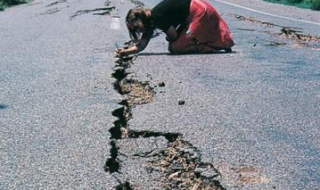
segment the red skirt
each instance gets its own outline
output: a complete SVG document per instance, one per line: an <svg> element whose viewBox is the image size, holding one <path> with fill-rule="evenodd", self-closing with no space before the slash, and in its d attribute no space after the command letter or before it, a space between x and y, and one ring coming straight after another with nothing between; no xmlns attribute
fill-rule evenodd
<svg viewBox="0 0 320 190"><path fill-rule="evenodd" d="M169 44L170 49L174 50L179 52L181 49L182 53L184 49L188 49L188 47L193 46L197 44L209 46L213 49L226 49L231 48L234 44L231 33L226 23L212 5L204 0L191 0L190 8L187 23L184 28L180 29L179 38L175 41Z"/></svg>

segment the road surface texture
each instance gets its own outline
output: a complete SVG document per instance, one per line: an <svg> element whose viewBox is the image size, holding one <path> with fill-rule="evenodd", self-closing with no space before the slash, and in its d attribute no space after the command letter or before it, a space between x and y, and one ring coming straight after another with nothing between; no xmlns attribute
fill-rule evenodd
<svg viewBox="0 0 320 190"><path fill-rule="evenodd" d="M320 137L320 75L319 71L320 47L319 41L320 21L318 12L251 0L209 0L228 23L236 43L232 53L218 53L197 55L169 55L163 33L153 39L145 50L133 58L117 59L113 57L114 44L123 45L129 38L123 19L130 7L153 7L159 0L142 1L116 0L103 1L61 0L56 1L35 1L31 4L12 8L0 13L0 58L0 139L0 158L1 164L0 189L195 189L318 189L320 185ZM120 25L114 28L120 18Z"/></svg>
<svg viewBox="0 0 320 190"><path fill-rule="evenodd" d="M111 189L119 183L104 169L105 163L110 154L109 135L108 130L115 119L110 112L120 106L116 103L122 99L113 89L111 74L114 63L113 54L106 54L107 51L112 52L113 48L109 43L114 36L108 35L110 28L111 18L90 13L81 15L81 10L88 10L106 7L105 1L64 1L35 1L31 4L14 7L0 13L0 131L0 171L0 189Z"/></svg>
<svg viewBox="0 0 320 190"><path fill-rule="evenodd" d="M145 137L163 135L153 142L158 149L163 150L163 146L159 145L165 135L180 135L183 140L191 144L201 155L201 163L212 163L215 168L208 171L208 164L205 168L194 168L203 178L214 177L225 189L317 189L320 185L319 168L320 144L319 140L320 112L320 100L319 63L320 53L319 34L320 30L318 12L257 1L228 1L228 5L221 1L210 1L222 15L229 25L236 43L231 54L220 53L205 55L189 55L173 56L168 54L164 35L160 35L151 42L144 52L140 53L127 70L129 81L149 82L155 93L151 103L133 106L126 126L132 133L145 132ZM169 167L163 152L160 156L149 150L141 154L142 139L128 138L118 142L119 153L123 152L126 156L119 155L122 162L123 179L129 180L136 189L159 189L157 181L160 178L153 179L155 184L147 185L158 171L170 179L161 181L165 183L175 183L170 188L182 188L176 184L185 183L183 173L186 169L172 168L180 165L171 160ZM163 164L153 164L154 157L158 159L162 157ZM137 150L133 148L129 144L136 144ZM148 0L144 6L152 6ZM151 164L155 169L147 170ZM146 178L146 171L152 173ZM229 3L237 3L240 7Z"/></svg>

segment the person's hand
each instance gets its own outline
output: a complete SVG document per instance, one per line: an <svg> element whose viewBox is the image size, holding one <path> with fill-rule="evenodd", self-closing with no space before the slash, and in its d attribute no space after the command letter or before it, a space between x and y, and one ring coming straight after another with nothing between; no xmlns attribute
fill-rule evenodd
<svg viewBox="0 0 320 190"><path fill-rule="evenodd" d="M114 53L115 55L115 57L120 58L127 55L126 50L122 48L118 49L116 49Z"/></svg>

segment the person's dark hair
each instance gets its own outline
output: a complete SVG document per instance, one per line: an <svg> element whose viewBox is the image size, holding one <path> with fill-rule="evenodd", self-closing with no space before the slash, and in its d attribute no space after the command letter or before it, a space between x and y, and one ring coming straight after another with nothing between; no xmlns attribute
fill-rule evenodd
<svg viewBox="0 0 320 190"><path fill-rule="evenodd" d="M132 22L138 19L142 19L141 20L145 28L146 32L147 33L151 36L152 36L154 29L151 23L151 19L147 17L146 13L144 9L137 8L135 9L130 9L127 14L126 18L126 22ZM139 40L139 39L141 36L141 34L134 29L129 29L128 27L130 38L133 40Z"/></svg>

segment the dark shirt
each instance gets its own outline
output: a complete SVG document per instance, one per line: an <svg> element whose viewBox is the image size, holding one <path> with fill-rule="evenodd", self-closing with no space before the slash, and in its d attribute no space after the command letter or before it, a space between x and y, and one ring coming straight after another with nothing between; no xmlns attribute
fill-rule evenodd
<svg viewBox="0 0 320 190"><path fill-rule="evenodd" d="M160 29L165 32L166 32L171 25L175 27L176 27L181 24L184 24L189 14L189 9L191 0L163 0L163 1L156 5L151 11L151 15L152 23L155 27Z"/></svg>

